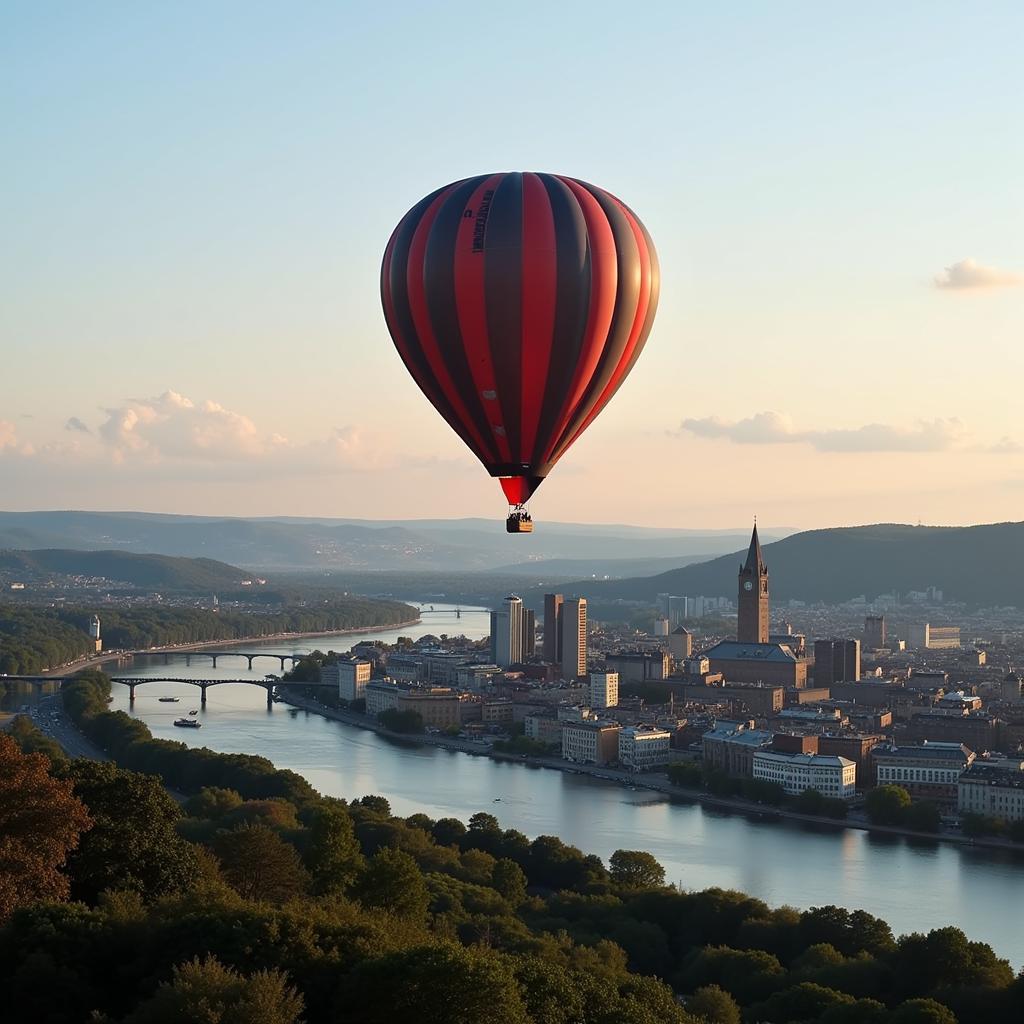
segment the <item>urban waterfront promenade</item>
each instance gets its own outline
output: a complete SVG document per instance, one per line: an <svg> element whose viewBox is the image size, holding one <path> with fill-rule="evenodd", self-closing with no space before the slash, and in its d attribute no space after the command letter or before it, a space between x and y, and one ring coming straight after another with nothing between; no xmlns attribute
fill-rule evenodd
<svg viewBox="0 0 1024 1024"><path fill-rule="evenodd" d="M501 761L555 770L660 793L675 799L716 809L769 818L777 818L840 829L849 828L919 840L992 848L1024 853L1020 844L992 837L972 838L952 831L928 832L871 823L864 817L856 815L841 819L812 815L784 808L779 808L731 797L722 797L673 784L665 777L603 766L573 763L560 758L509 753L495 750L485 741L427 733L408 734L389 730L364 714L326 706L315 700L295 693L288 686L277 688L285 703L329 719L374 732L395 740L436 747Z"/></svg>

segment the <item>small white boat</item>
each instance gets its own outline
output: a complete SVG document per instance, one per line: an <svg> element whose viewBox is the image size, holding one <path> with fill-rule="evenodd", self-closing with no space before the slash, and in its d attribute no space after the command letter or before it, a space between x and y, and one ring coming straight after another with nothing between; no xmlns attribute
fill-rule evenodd
<svg viewBox="0 0 1024 1024"><path fill-rule="evenodd" d="M201 728L202 726L198 720L194 718L180 718L175 720L173 724L178 727L191 728Z"/></svg>

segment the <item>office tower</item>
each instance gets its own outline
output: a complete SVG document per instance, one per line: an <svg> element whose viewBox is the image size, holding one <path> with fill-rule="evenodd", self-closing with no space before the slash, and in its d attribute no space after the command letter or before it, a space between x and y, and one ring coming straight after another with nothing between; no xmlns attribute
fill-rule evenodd
<svg viewBox="0 0 1024 1024"><path fill-rule="evenodd" d="M742 643L769 643L769 610L768 571L763 559L755 523L746 560L740 568L738 576L738 619L737 640Z"/></svg>
<svg viewBox="0 0 1024 1024"><path fill-rule="evenodd" d="M864 648L870 650L886 648L887 644L887 632L885 616L869 616L865 618L864 635Z"/></svg>
<svg viewBox="0 0 1024 1024"><path fill-rule="evenodd" d="M560 594L545 594L544 602L543 661L552 664L560 664L562 659L561 634L561 616L564 597Z"/></svg>
<svg viewBox="0 0 1024 1024"><path fill-rule="evenodd" d="M585 598L564 601L562 605L560 634L562 653L561 663L563 676L567 679L574 679L585 674L587 670L587 603Z"/></svg>
<svg viewBox="0 0 1024 1024"><path fill-rule="evenodd" d="M533 658L536 653L536 616L534 610L524 610L523 625L523 658L528 659Z"/></svg>
<svg viewBox="0 0 1024 1024"><path fill-rule="evenodd" d="M524 656L524 611L521 599L517 596L511 595L504 599L501 609L491 612L491 650L492 660L495 665L505 668L522 661Z"/></svg>
<svg viewBox="0 0 1024 1024"><path fill-rule="evenodd" d="M842 682L855 682L860 680L860 641L853 639L830 639L828 640L816 640L814 645L815 663L814 685L820 687Z"/></svg>
<svg viewBox="0 0 1024 1024"><path fill-rule="evenodd" d="M590 706L594 709L604 709L618 706L619 682L619 676L617 672L590 672L589 677L589 698Z"/></svg>

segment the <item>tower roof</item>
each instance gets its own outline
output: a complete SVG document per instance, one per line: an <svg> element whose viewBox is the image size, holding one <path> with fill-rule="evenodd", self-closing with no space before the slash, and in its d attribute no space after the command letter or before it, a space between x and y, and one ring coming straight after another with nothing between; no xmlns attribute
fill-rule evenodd
<svg viewBox="0 0 1024 1024"><path fill-rule="evenodd" d="M750 543L745 564L742 567L744 571L758 574L766 570L761 551L756 523L755 522L753 529Z"/></svg>

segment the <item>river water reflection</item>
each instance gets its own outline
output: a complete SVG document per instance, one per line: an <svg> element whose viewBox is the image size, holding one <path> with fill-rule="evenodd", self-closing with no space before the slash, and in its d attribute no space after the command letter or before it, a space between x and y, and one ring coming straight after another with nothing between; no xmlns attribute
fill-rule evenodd
<svg viewBox="0 0 1024 1024"><path fill-rule="evenodd" d="M1024 855L872 835L857 830L802 825L714 811L585 777L400 742L279 704L267 709L265 691L257 686L226 685L210 688L200 730L175 729L172 720L200 707L198 689L189 684L153 683L138 687L134 708L129 708L127 688L115 686L113 706L143 718L155 735L221 751L256 753L303 775L321 792L351 798L373 792L387 797L396 813L466 818L481 809L530 836L552 834L606 859L617 848L647 849L665 865L669 880L693 889L715 886L739 889L775 905L787 904L801 908L831 903L884 916L898 933L956 924L972 938L987 941L1018 969L1024 962L1024 933L1019 910L1024 894ZM290 653L347 648L360 639L462 633L478 639L489 631L486 611L463 609L461 618L439 605L419 626L388 632L239 645L239 650ZM162 659L140 660L111 674L155 677L256 679L279 668L269 660L257 661L251 673L242 659L219 658L216 671L205 658L186 665L184 655L175 655L167 666ZM159 703L159 696L178 696L179 704Z"/></svg>

